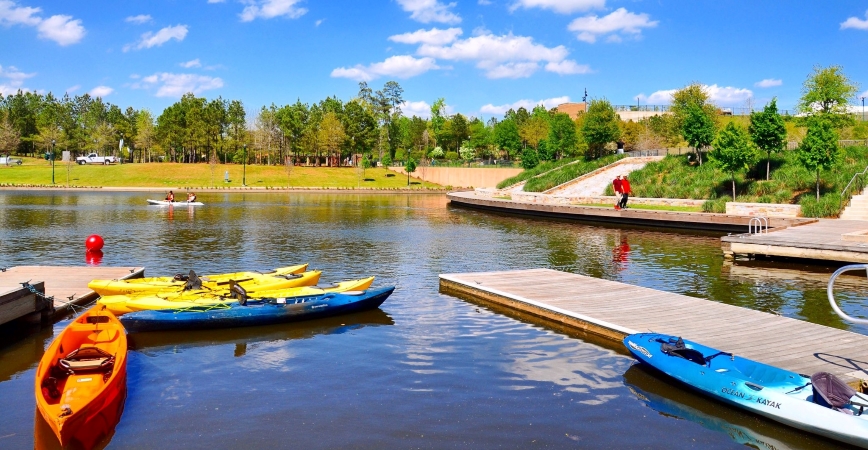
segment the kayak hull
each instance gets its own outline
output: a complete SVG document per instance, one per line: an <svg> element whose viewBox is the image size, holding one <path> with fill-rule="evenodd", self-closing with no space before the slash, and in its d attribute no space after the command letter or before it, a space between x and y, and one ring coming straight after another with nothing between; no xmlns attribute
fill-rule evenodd
<svg viewBox="0 0 868 450"><path fill-rule="evenodd" d="M197 292L196 294L185 294L177 296L152 295L142 296L110 296L100 300L112 311L123 310L123 314L131 312L147 310L180 309L232 303L237 301L228 295L216 295L212 293ZM275 290L268 290L249 293L248 298L253 299L276 298L286 298L321 295L331 293L350 291L362 291L368 289L374 280L373 276L368 278L342 282L333 287L325 288L320 288L316 286L304 286Z"/></svg>
<svg viewBox="0 0 868 450"><path fill-rule="evenodd" d="M148 205L163 206L204 206L204 203L200 202L176 201L159 200L147 199Z"/></svg>
<svg viewBox="0 0 868 450"><path fill-rule="evenodd" d="M334 293L305 297L286 298L284 303L276 303L272 300L248 300L246 307L236 303L214 307L189 308L182 310L158 310L140 311L124 315L120 320L129 332L134 332L242 327L299 321L357 312L377 308L391 295L395 288L392 286L384 288L370 289L362 292Z"/></svg>
<svg viewBox="0 0 868 450"><path fill-rule="evenodd" d="M685 340L684 344L688 351L700 355L699 360L706 358L705 364L665 353L661 347L663 343L675 342L676 337L653 333L642 333L627 336L623 342L632 355L641 362L701 393L734 406L768 418L795 428L868 449L868 415L849 415L814 403L809 378L800 374L737 356L732 356L713 348Z"/></svg>
<svg viewBox="0 0 868 450"><path fill-rule="evenodd" d="M126 365L127 343L125 331L116 317L107 311L93 307L71 322L51 344L43 356L36 371L35 388L37 410L63 446L73 445L91 448L112 434L121 416L126 395ZM94 347L112 358L79 360L72 356L76 351L80 355ZM101 366L88 367L101 361Z"/></svg>
<svg viewBox="0 0 868 450"><path fill-rule="evenodd" d="M298 265L279 268L267 273L251 272L240 272L199 276L203 281L203 288L228 290L228 281L234 280L250 291L269 289L278 289L303 285L296 284L295 277L289 276L301 274L306 271L308 264ZM184 289L186 282L172 277L148 277L130 279L92 280L87 287L102 296L115 295L124 295L163 292L179 292Z"/></svg>

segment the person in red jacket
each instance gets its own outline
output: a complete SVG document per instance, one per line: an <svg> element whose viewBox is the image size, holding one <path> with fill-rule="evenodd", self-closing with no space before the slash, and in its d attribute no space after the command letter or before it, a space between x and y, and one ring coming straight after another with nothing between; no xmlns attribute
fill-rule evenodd
<svg viewBox="0 0 868 450"><path fill-rule="evenodd" d="M631 187L629 181L625 175L621 181L621 185L622 193L620 207L622 209L627 209L627 203L629 196L631 193Z"/></svg>
<svg viewBox="0 0 868 450"><path fill-rule="evenodd" d="M615 193L615 203L614 207L617 211L620 207L622 191L622 184L621 175L617 175L613 182L613 189Z"/></svg>

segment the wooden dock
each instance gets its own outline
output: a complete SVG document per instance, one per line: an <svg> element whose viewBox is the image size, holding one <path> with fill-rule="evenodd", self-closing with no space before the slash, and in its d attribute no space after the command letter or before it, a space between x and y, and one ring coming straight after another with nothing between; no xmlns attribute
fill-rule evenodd
<svg viewBox="0 0 868 450"><path fill-rule="evenodd" d="M776 257L822 260L850 263L868 263L868 221L831 219L821 219L817 222L784 229L772 229L768 233L754 234L744 234L725 236L721 238L724 255L729 258L762 256L774 259Z"/></svg>
<svg viewBox="0 0 868 450"><path fill-rule="evenodd" d="M492 303L537 316L574 330L589 333L619 342L628 334L640 332L656 332L680 336L752 359L804 374L826 371L837 375L854 386L862 379L868 379L868 336L767 313L703 299L548 269L526 270L439 275L441 292L463 296L485 303Z"/></svg>
<svg viewBox="0 0 868 450"><path fill-rule="evenodd" d="M709 231L745 233L749 231L752 216L725 214L634 209L618 210L607 207L585 206L562 204L536 203L515 201L507 199L484 197L472 191L450 192L448 196L452 205L508 214L525 215L597 223L700 230ZM783 228L816 222L817 218L769 218L769 228Z"/></svg>
<svg viewBox="0 0 868 450"><path fill-rule="evenodd" d="M48 317L65 314L72 305L83 305L95 300L99 296L86 286L93 279L125 279L143 277L144 267L57 266L15 266L0 272L0 298L8 298L6 302L0 301L0 318L7 318L6 321L39 313ZM35 294L21 284L26 282L32 284L40 294ZM54 297L53 305L48 305L41 301L43 297Z"/></svg>

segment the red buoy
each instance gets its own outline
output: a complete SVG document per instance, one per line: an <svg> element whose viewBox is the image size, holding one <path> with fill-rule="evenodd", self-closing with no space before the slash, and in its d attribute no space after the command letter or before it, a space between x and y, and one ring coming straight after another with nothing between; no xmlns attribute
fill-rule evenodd
<svg viewBox="0 0 868 450"><path fill-rule="evenodd" d="M86 250L89 252L99 251L103 248L104 244L103 238L98 235L90 235L86 240Z"/></svg>

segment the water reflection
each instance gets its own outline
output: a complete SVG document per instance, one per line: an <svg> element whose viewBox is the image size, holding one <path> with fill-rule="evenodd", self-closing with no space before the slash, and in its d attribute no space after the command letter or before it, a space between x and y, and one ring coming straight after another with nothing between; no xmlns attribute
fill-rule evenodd
<svg viewBox="0 0 868 450"><path fill-rule="evenodd" d="M633 394L647 406L656 411L662 416L679 420L685 420L698 424L707 429L725 434L736 443L760 449L774 450L793 449L815 449L819 448L834 449L838 448L845 449L850 447L793 429L764 418L743 412L724 404L696 394L673 381L665 380L665 375L635 363L624 373L623 381Z"/></svg>
<svg viewBox="0 0 868 450"><path fill-rule="evenodd" d="M248 346L252 349L263 343L307 339L322 335L335 335L362 329L366 327L395 325L393 319L386 313L379 309L357 313L314 320L264 326L209 330L133 333L128 335L130 349L152 357L165 352L178 353L190 348L234 344L234 357L243 357L247 352Z"/></svg>
<svg viewBox="0 0 868 450"><path fill-rule="evenodd" d="M376 275L375 285L397 284L398 289L379 310L313 322L229 330L131 335L128 365L128 399L112 443L127 448L149 448L193 442L200 447L282 448L289 442L300 448L505 448L544 447L667 448L674 447L731 448L739 446L723 433L643 414L649 411L623 383L622 374L633 361L618 350L554 328L538 326L535 320L438 293L438 274L548 267L787 315L847 329L829 312L821 283L799 278L741 275L724 264L718 235L598 225L502 215L451 207L444 195L288 193L200 194L205 206L197 209L147 207L147 193L17 191L0 193L0 266L56 264L82 266L82 240L93 233L105 237L103 266L144 266L149 277L194 270L201 273L264 270L306 262L324 272L322 283ZM7 415L0 423L0 448L32 447L33 378L36 365L53 332L50 327L34 334L0 342L0 407ZM847 306L855 309L856 288Z"/></svg>

